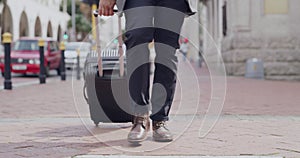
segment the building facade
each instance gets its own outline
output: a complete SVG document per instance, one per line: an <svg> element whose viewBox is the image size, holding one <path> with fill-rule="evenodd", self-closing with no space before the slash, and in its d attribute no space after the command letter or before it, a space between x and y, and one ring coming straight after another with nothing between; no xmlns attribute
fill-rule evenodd
<svg viewBox="0 0 300 158"><path fill-rule="evenodd" d="M261 59L264 63L265 79L286 80L300 80L300 1L296 0L263 0L259 1L247 0L208 0L202 1L204 7L201 11L202 22L220 50L226 67L227 74L232 75L245 75L245 64L247 59L254 58ZM203 53L209 52L209 38L204 34L202 37L204 49Z"/></svg>
<svg viewBox="0 0 300 158"><path fill-rule="evenodd" d="M7 0L0 4L1 23L0 28L2 34L5 32L10 32L13 36L13 40L17 39L24 36L29 37L44 37L42 38L50 37L59 41L62 39L62 35L67 29L67 22L71 17L64 11L60 11L60 7L62 0L28 0L24 1L16 0Z"/></svg>

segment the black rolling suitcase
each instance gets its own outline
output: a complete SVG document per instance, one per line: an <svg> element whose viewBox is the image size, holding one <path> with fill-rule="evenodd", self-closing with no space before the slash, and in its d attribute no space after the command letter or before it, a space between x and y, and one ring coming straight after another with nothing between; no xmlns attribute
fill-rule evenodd
<svg viewBox="0 0 300 158"><path fill-rule="evenodd" d="M91 119L94 121L95 125L97 125L101 122L113 122L117 123L126 122L132 122L132 116L130 110L130 105L128 85L125 70L126 62L126 58L124 58L123 50L122 46L123 42L121 36L119 36L118 40L119 42L119 46L118 50L100 50L99 39L99 33L98 28L96 29L97 35L96 41L97 43L97 50L89 53L86 60L84 68L84 77L85 81L84 86L84 94L89 106ZM121 17L118 18L119 24L119 31L120 35L121 35Z"/></svg>

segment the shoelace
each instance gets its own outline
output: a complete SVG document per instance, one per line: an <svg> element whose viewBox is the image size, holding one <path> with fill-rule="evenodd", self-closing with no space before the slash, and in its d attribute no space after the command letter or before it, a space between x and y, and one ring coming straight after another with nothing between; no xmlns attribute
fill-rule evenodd
<svg viewBox="0 0 300 158"><path fill-rule="evenodd" d="M168 129L166 127L166 123L163 121L159 121L161 122L156 122L155 125L156 130L157 129L161 127L166 128L164 129Z"/></svg>
<svg viewBox="0 0 300 158"><path fill-rule="evenodd" d="M145 125L146 127L145 122L146 118L142 117L135 117L134 121L134 125L135 124L133 128L138 124L140 124L144 127L142 128L146 128Z"/></svg>

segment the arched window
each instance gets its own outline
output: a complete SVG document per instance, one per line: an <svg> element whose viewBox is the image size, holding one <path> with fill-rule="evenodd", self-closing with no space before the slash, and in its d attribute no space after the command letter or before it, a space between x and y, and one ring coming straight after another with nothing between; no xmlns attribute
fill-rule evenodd
<svg viewBox="0 0 300 158"><path fill-rule="evenodd" d="M29 34L29 28L28 19L26 13L23 11L20 18L19 27L19 37L28 36Z"/></svg>
<svg viewBox="0 0 300 158"><path fill-rule="evenodd" d="M41 37L42 35L42 31L41 22L39 17L37 17L35 21L35 26L34 30L35 30L34 36L37 37Z"/></svg>

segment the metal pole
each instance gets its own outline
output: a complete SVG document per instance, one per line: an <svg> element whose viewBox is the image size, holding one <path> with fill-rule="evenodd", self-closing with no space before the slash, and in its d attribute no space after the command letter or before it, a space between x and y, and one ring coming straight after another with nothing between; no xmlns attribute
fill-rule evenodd
<svg viewBox="0 0 300 158"><path fill-rule="evenodd" d="M80 80L80 51L81 50L77 49L77 80Z"/></svg>
<svg viewBox="0 0 300 158"><path fill-rule="evenodd" d="M62 42L60 43L61 57L60 69L61 73L61 80L64 81L66 80L66 72L65 69L66 71L65 66L65 56L64 51L65 53L65 47L64 42Z"/></svg>
<svg viewBox="0 0 300 158"><path fill-rule="evenodd" d="M76 14L75 9L76 11L75 4L75 0L72 0L72 41L76 41L76 25L75 27L76 23Z"/></svg>
<svg viewBox="0 0 300 158"><path fill-rule="evenodd" d="M42 40L39 40L38 44L39 44L40 60L40 72L39 76L40 84L45 84L46 82L45 66L44 63L45 65L44 54L44 43L46 43Z"/></svg>
<svg viewBox="0 0 300 158"><path fill-rule="evenodd" d="M122 32L121 23L121 16L118 16L118 29L119 33L118 40L119 50L118 48L119 52L119 56L120 72L120 77L123 77L124 75L124 51L122 46L123 46Z"/></svg>
<svg viewBox="0 0 300 158"><path fill-rule="evenodd" d="M9 33L4 33L3 36L3 41L5 52L5 65L4 78L5 76L4 85L4 89L9 90L13 89L12 88L11 75L11 58L10 53L11 55L11 49L12 35Z"/></svg>
<svg viewBox="0 0 300 158"><path fill-rule="evenodd" d="M98 74L101 78L103 75L102 59L101 52L100 37L100 31L98 26L96 25L96 49L98 56L98 61L97 59L98 67ZM95 19L95 23L98 24L99 24L99 21L97 17L98 17L98 13L96 14L94 14Z"/></svg>

